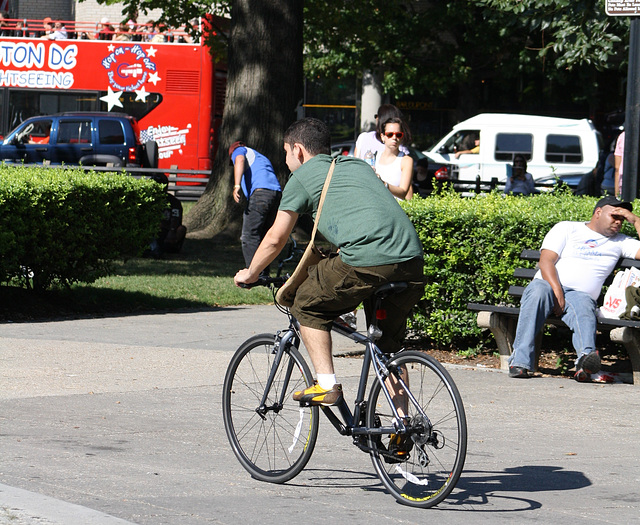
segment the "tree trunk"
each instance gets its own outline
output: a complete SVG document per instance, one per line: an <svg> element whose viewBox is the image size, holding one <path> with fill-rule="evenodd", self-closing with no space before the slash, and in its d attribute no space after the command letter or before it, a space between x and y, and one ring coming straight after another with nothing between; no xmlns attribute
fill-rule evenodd
<svg viewBox="0 0 640 525"><path fill-rule="evenodd" d="M296 106L302 95L303 82L302 61L302 36L303 10L301 0L280 0L274 3L261 0L233 0L228 57L228 71L224 114L219 134L219 147L213 166L211 177L203 195L185 218L185 223L189 231L209 236L214 235L240 220L242 208L232 200L233 172L229 164L228 147L239 139L269 157L283 186L289 174L284 161L283 139L284 131L296 118Z"/></svg>
<svg viewBox="0 0 640 525"><path fill-rule="evenodd" d="M383 95L383 89L381 84L380 75L376 72L367 69L363 73L361 102L360 132L366 132L374 130L376 122L375 118L378 108L382 105Z"/></svg>

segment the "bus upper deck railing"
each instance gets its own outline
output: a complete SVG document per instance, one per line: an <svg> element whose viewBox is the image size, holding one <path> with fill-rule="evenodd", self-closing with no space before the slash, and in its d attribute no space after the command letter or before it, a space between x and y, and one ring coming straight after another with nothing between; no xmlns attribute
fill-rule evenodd
<svg viewBox="0 0 640 525"><path fill-rule="evenodd" d="M0 29L0 36L4 37L25 38L43 38L48 23L53 28L54 22L60 22L67 32L67 39L100 40L125 40L126 36L131 41L152 43L181 43L192 44L194 40L185 26L176 28L150 21L146 23L140 23L133 21L118 23L95 21L60 20L48 21L41 19L14 18L10 19L6 18Z"/></svg>

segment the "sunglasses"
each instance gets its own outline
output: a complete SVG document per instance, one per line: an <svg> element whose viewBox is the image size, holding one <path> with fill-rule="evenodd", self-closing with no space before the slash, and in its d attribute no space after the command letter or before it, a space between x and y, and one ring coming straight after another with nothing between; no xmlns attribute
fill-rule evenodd
<svg viewBox="0 0 640 525"><path fill-rule="evenodd" d="M394 136L398 138L399 140L403 138L404 134L403 132L385 132L384 135L388 138L390 139L394 137Z"/></svg>

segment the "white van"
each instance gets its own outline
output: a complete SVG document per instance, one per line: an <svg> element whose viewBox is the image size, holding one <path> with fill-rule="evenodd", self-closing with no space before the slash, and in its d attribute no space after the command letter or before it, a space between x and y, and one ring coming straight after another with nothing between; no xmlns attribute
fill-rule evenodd
<svg viewBox="0 0 640 525"><path fill-rule="evenodd" d="M583 175L589 173L597 166L602 139L589 119L570 119L540 116L509 114L486 114L478 115L458 124L431 149L423 152L431 162L448 168L448 178L474 182L478 176L483 181L490 181L494 176L501 185L506 182L508 170L516 154L523 154L527 160L527 170L536 181L550 180L556 177L575 182ZM479 153L465 153L455 157L455 152L470 150L474 147L473 139L479 138Z"/></svg>

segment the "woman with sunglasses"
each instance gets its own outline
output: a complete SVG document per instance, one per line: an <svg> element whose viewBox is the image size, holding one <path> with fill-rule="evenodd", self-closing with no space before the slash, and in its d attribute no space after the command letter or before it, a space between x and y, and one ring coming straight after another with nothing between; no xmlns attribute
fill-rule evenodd
<svg viewBox="0 0 640 525"><path fill-rule="evenodd" d="M375 170L378 176L397 200L409 200L412 196L413 159L409 156L400 151L401 144L410 140L409 129L401 118L389 118L379 126L379 137L384 146L384 150L376 155Z"/></svg>

